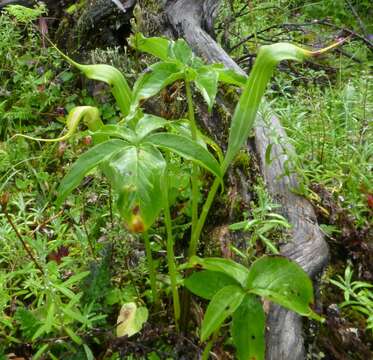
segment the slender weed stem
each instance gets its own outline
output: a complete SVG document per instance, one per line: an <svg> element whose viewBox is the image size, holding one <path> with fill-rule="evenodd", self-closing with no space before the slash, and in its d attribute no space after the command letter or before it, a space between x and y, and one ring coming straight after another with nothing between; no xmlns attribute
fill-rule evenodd
<svg viewBox="0 0 373 360"><path fill-rule="evenodd" d="M211 349L213 345L216 340L219 330L217 330L212 336L211 338L207 343L202 354L201 360L208 360Z"/></svg>
<svg viewBox="0 0 373 360"><path fill-rule="evenodd" d="M145 248L149 272L151 289L155 305L157 308L159 301L159 299L156 287L156 273L154 263L152 256L151 247L148 232L144 232L143 235L144 240L145 244Z"/></svg>
<svg viewBox="0 0 373 360"><path fill-rule="evenodd" d="M113 211L112 202L113 204L112 187L110 183L108 188L109 190L109 200L108 198L109 206L109 210L111 226L111 229L114 229L114 220Z"/></svg>
<svg viewBox="0 0 373 360"><path fill-rule="evenodd" d="M81 217L84 230L90 250L92 256L96 261L97 259L95 253L94 246L90 235L87 228L86 223L86 212L85 199L83 198L82 212L82 216Z"/></svg>
<svg viewBox="0 0 373 360"><path fill-rule="evenodd" d="M191 180L192 184L192 229L191 234L192 232L192 238L197 226L198 216L198 199L199 195L198 182L198 176L199 170L197 164L193 163ZM197 139L197 129L195 120L193 100L192 95L190 83L187 79L185 82L186 92L188 107L188 116L190 124L191 130L192 139L195 140Z"/></svg>
<svg viewBox="0 0 373 360"><path fill-rule="evenodd" d="M180 312L180 302L178 290L177 285L177 271L175 261L174 248L174 244L172 230L172 225L169 205L168 198L168 187L165 188L164 203L164 209L165 223L167 231L167 258L170 278L172 291L175 323L177 330L179 330Z"/></svg>
<svg viewBox="0 0 373 360"><path fill-rule="evenodd" d="M220 184L220 179L216 177L211 187L207 197L206 201L203 206L202 211L194 231L193 231L189 249L189 257L195 255L197 250L199 238L203 227L212 204Z"/></svg>

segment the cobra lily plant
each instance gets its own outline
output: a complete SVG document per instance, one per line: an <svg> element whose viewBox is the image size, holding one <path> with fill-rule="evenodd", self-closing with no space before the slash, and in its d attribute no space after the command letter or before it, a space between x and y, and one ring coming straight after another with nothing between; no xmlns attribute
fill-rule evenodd
<svg viewBox="0 0 373 360"><path fill-rule="evenodd" d="M158 301L155 270L153 262L148 231L163 210L167 236L167 257L173 300L175 324L180 320L180 304L178 290L178 270L175 262L173 233L168 194L168 158L167 153L171 152L193 163L192 180L192 223L189 250L189 262L181 267L204 269L194 273L184 281L184 285L195 294L210 300L201 328L201 340L205 341L212 337L206 348L205 359L211 344L222 324L229 316L233 317L231 330L239 359L264 359L264 313L258 296L266 298L302 315L321 319L310 307L313 302L312 284L306 273L296 264L281 256L265 257L256 261L247 269L231 260L212 258L203 259L196 256L200 236L211 206L228 168L246 141L254 124L260 103L277 64L284 60L302 61L307 58L318 55L338 45L341 41L327 48L312 52L288 43L279 43L261 47L253 68L248 78L217 64L207 65L193 53L184 40L173 41L165 38L145 38L141 33L130 38L131 45L138 50L152 55L160 60L137 78L132 90L121 72L110 65L81 65L61 53L63 57L90 79L107 82L121 112L121 120L116 124L103 124L97 108L89 106L79 106L71 110L66 119L67 134L57 139L43 139L20 135L38 141L60 141L68 139L77 131L79 122L83 121L91 133L94 141L94 146L78 158L60 184L56 203L59 207L82 180L86 174L96 168L100 169L109 181L116 195L117 208L129 231L143 234L154 301ZM201 134L196 125L192 91L193 84L207 103L209 110L213 107L219 82L241 87L242 92L233 114L225 155L212 140ZM175 81L182 81L185 85L188 108L188 119L169 121L161 117L144 113L141 107L142 101L150 98ZM200 213L198 207L198 177L203 170L211 173L214 179Z"/></svg>

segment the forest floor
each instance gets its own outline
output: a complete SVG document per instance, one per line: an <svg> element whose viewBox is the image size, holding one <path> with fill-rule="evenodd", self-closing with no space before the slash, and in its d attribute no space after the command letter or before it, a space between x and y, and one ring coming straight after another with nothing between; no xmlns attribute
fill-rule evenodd
<svg viewBox="0 0 373 360"><path fill-rule="evenodd" d="M190 313L193 323L186 334L178 334L173 323L170 282L167 272L164 220L160 218L149 232L152 250L158 272L157 287L161 295L161 305L156 308L151 291L144 244L140 237L129 232L115 209L112 189L105 177L98 172L90 172L60 209L55 206L57 188L73 162L93 145L90 133L84 129L65 142L44 143L13 136L20 133L43 138L56 138L63 132L65 115L77 105L98 106L104 123L113 124L120 120L120 112L105 85L83 79L41 35L48 23L44 8L32 12L2 12L0 18L0 359L191 359L195 359L203 350L196 328L201 324L206 302L193 298ZM277 114L297 152L291 155L292 170L298 175L299 187L292 190L307 198L313 205L330 250L330 261L316 290L316 311L327 320L323 323L306 319L303 324L306 337L307 359L366 360L373 357L373 129L372 125L373 95L370 72L373 28L368 22L372 9L367 0L354 7L349 2L259 1L237 1L223 1L215 28L217 39L239 65L249 73L260 45L285 41L316 48L328 45L338 38L353 34L350 41L327 55L302 64L282 63L266 94L271 114ZM247 185L250 199L235 198L234 185L230 178L225 186L232 191L216 200L199 254L205 256L227 256L243 262L269 251L258 236L263 235L276 247L288 237L286 218L269 227L278 207L267 193L252 155L242 151L234 166L237 173L245 173L253 181ZM193 171L192 165L176 157L170 159L171 216L175 231L175 250L178 264L184 263L192 213L190 175ZM121 46L92 49L86 52L84 63L106 63L118 67L132 84L138 74L151 64L151 59L131 49L125 41ZM149 309L149 318L141 331L132 337L116 337L116 323L122 304L134 302ZM176 84L154 100L163 118L181 118L186 112L184 89ZM212 351L216 359L234 359L234 348L225 326L215 340ZM256 225L242 235L226 227L227 219L232 223L254 220ZM207 194L210 178L199 179L201 199ZM78 8L69 7L66 16L73 17ZM238 240L225 243L222 238ZM48 32L53 39L52 26ZM274 133L273 142L279 141Z"/></svg>

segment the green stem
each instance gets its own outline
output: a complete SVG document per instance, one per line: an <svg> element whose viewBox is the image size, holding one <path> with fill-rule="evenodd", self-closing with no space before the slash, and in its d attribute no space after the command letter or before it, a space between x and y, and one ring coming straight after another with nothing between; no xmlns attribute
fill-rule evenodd
<svg viewBox="0 0 373 360"><path fill-rule="evenodd" d="M207 216L220 184L220 179L216 177L211 187L207 197L206 201L203 206L201 214L194 231L192 232L192 236L189 248L189 257L195 255L197 250L199 238L203 227L205 223Z"/></svg>
<svg viewBox="0 0 373 360"><path fill-rule="evenodd" d="M180 310L180 302L178 290L177 285L177 272L175 260L174 249L174 244L172 230L172 225L169 205L168 196L168 187L166 185L164 195L164 209L165 223L167 231L167 258L172 292L175 323L177 330L179 330Z"/></svg>
<svg viewBox="0 0 373 360"><path fill-rule="evenodd" d="M191 234L192 232L192 237L196 229L198 218L198 199L199 195L198 182L198 164L193 163L191 180L192 184L192 229ZM197 129L195 119L193 100L192 95L191 88L189 80L185 80L186 93L188 106L188 116L190 124L191 130L192 139L195 140L197 139Z"/></svg>
<svg viewBox="0 0 373 360"><path fill-rule="evenodd" d="M190 122L190 123L192 138L194 141L197 137L197 128L195 120L194 108L192 94L191 90L190 81L186 80L185 81L186 92L188 107L188 118Z"/></svg>
<svg viewBox="0 0 373 360"><path fill-rule="evenodd" d="M156 273L154 263L153 261L151 247L148 232L144 232L143 235L144 240L145 244L145 248L149 272L151 289L155 305L157 306L159 301L156 286Z"/></svg>
<svg viewBox="0 0 373 360"><path fill-rule="evenodd" d="M213 345L216 340L219 330L219 328L213 335L212 337L208 342L205 347L202 355L201 360L208 360L211 349Z"/></svg>

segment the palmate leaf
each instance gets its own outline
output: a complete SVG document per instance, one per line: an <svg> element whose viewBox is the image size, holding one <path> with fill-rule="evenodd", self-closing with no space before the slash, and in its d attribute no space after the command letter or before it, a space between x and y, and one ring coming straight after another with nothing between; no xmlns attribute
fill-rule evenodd
<svg viewBox="0 0 373 360"><path fill-rule="evenodd" d="M185 136L168 133L156 133L150 135L143 140L147 142L161 148L172 151L183 157L196 163L205 168L216 176L221 178L221 172L220 165L217 160L213 157L211 153L200 144Z"/></svg>
<svg viewBox="0 0 373 360"><path fill-rule="evenodd" d="M142 33L137 33L129 38L129 42L132 47L138 50L152 55L164 61L172 59L177 60L181 63L186 64L190 63L194 57L191 49L184 39L179 39L175 41L170 40L165 38L157 37L144 37Z"/></svg>
<svg viewBox="0 0 373 360"><path fill-rule="evenodd" d="M233 85L243 86L246 81L246 77L238 74L232 70L226 69L220 64L204 65L203 61L194 55L192 50L184 39L179 39L175 41L171 41L161 38L146 38L141 34L136 34L131 39L131 44L137 49L152 54L163 60L163 61L150 67L152 71L144 74L139 78L135 85L133 102L131 106L131 113L136 109L141 99L145 99L154 95L166 86L180 79L187 80L195 83L196 87L201 93L208 106L209 111L211 111L216 95L219 80Z"/></svg>
<svg viewBox="0 0 373 360"><path fill-rule="evenodd" d="M299 265L285 257L277 256L265 256L255 261L250 268L245 288L252 293L266 298L304 316L308 316L317 320L323 320L318 314L314 313L310 306L314 303L312 282L307 274Z"/></svg>
<svg viewBox="0 0 373 360"><path fill-rule="evenodd" d="M64 177L57 190L58 194L56 205L60 206L73 189L77 187L87 173L102 163L107 160L117 152L128 146L128 143L122 140L114 139L98 144L80 156L78 160L73 165L66 176Z"/></svg>
<svg viewBox="0 0 373 360"><path fill-rule="evenodd" d="M145 231L152 225L162 208L162 195L161 180L164 175L166 163L162 155L156 147L146 144L139 145L129 145L118 152L108 161L101 167L118 194L117 207L120 213L124 219L129 229L134 232L141 232Z"/></svg>
<svg viewBox="0 0 373 360"><path fill-rule="evenodd" d="M197 129L197 142L202 146L207 149L207 145L213 150L218 158L219 162L222 163L224 159L223 153L219 145L210 138ZM185 119L179 119L181 120L169 121L167 123L167 127L173 130L176 134L180 135L185 136L192 139L192 134L190 126L189 120Z"/></svg>
<svg viewBox="0 0 373 360"><path fill-rule="evenodd" d="M201 341L204 341L217 330L218 330L225 319L233 314L240 305L245 295L245 293L240 286L230 285L223 288L216 293L210 302L207 308L206 313L203 320L201 328Z"/></svg>
<svg viewBox="0 0 373 360"><path fill-rule="evenodd" d="M152 132L158 129L165 127L168 122L168 121L161 117L156 116L151 114L144 114L142 118L137 122L135 130L138 139L141 140Z"/></svg>
<svg viewBox="0 0 373 360"><path fill-rule="evenodd" d="M229 69L222 67L217 67L215 64L215 71L218 73L219 81L228 84L237 86L242 87L246 84L247 80L247 77L238 73L231 69Z"/></svg>
<svg viewBox="0 0 373 360"><path fill-rule="evenodd" d="M262 305L258 297L250 294L246 294L240 305L234 313L232 317L231 333L233 338L233 341L237 350L237 358L240 360L264 360L265 348L265 342L264 338L265 332L265 316Z"/></svg>
<svg viewBox="0 0 373 360"><path fill-rule="evenodd" d="M168 130L172 133L190 138L191 140L192 138L192 133L189 120L185 119L178 119L180 120L168 121L167 126ZM208 136L204 136L197 128L197 137L196 141L202 146L207 149L207 143L204 139Z"/></svg>
<svg viewBox="0 0 373 360"><path fill-rule="evenodd" d="M123 125L119 124L110 124L108 125L104 125L96 131L91 133L93 139L95 144L102 143L100 142L106 141L110 138L117 138L122 139L131 143L135 141L137 137L136 133L131 129Z"/></svg>
<svg viewBox="0 0 373 360"><path fill-rule="evenodd" d="M126 124L128 123L104 125L98 130L92 133L93 139L99 142L103 142L99 140L106 137L106 141L109 137L112 138L118 138L123 139L131 143L138 143L145 137L155 130L165 127L168 121L161 117L149 114L144 114L137 122L134 129Z"/></svg>

